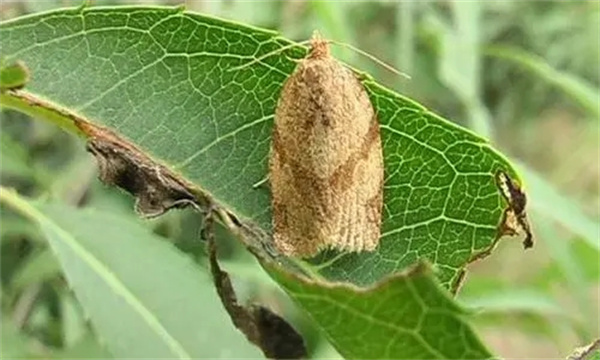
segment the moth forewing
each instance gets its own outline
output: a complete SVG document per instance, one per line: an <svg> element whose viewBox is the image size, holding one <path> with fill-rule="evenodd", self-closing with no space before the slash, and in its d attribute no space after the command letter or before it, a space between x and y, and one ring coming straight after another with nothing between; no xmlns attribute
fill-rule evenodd
<svg viewBox="0 0 600 360"><path fill-rule="evenodd" d="M326 247L349 251L374 250L379 242L383 195L383 160L378 121L366 90L352 72L330 56L327 42L314 36L308 56L301 61L294 72L285 82L277 105L271 148L269 177L271 184L275 244L280 251L287 255L304 257L312 256Z"/></svg>

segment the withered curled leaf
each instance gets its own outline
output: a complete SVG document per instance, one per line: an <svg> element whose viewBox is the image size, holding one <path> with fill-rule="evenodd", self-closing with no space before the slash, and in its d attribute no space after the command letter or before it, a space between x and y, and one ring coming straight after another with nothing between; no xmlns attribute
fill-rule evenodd
<svg viewBox="0 0 600 360"><path fill-rule="evenodd" d="M119 187L136 197L135 210L144 217L156 217L173 208L182 208L188 206L196 206L209 204L209 200L193 193L191 186L166 167L152 160L139 149L110 131L88 124L80 126L89 136L87 146L87 150L95 156L99 167L99 178L105 184Z"/></svg>
<svg viewBox="0 0 600 360"><path fill-rule="evenodd" d="M238 302L236 294L228 274L220 268L217 258L217 252L212 225L213 220L210 211L204 222L204 236L207 240L209 260L214 283L219 296L234 325L245 335L248 340L259 347L263 352L265 356L271 359L302 359L307 357L307 351L302 336L283 318L269 309L261 305L242 306Z"/></svg>
<svg viewBox="0 0 600 360"><path fill-rule="evenodd" d="M527 217L526 210L527 198L520 185L505 172L501 170L497 170L495 177L497 185L507 205L503 212L502 218L498 229L500 236L524 234L523 245L525 249L533 247L533 237Z"/></svg>

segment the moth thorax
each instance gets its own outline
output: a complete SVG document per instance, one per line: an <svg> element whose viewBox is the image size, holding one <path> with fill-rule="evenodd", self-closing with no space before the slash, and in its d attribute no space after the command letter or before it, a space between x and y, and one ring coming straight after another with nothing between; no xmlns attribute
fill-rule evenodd
<svg viewBox="0 0 600 360"><path fill-rule="evenodd" d="M329 43L318 34L314 35L310 42L310 49L308 54L307 59L322 59L330 57Z"/></svg>

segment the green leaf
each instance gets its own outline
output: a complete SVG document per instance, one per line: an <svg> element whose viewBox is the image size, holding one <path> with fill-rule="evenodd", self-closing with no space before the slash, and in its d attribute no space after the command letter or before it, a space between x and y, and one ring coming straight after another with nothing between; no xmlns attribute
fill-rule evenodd
<svg viewBox="0 0 600 360"><path fill-rule="evenodd" d="M571 244L573 255L580 262L580 266L584 276L587 281L592 283L596 282L596 283L600 282L600 250L591 247L587 242L583 241L579 238L576 238Z"/></svg>
<svg viewBox="0 0 600 360"><path fill-rule="evenodd" d="M587 216L578 205L568 198L561 194L540 175L533 171L523 164L518 164L519 173L523 174L525 190L528 192L530 205L533 210L559 223L564 226L575 234L580 236L590 245L596 249L600 250L600 239L597 234L600 234L600 222Z"/></svg>
<svg viewBox="0 0 600 360"><path fill-rule="evenodd" d="M438 285L428 266L420 264L407 272L390 277L370 288L360 289L346 284L326 285L308 281L287 273L276 266L266 265L266 269L290 295L319 324L341 355L348 359L480 359L491 358L489 351L484 347L467 322L467 313L455 304L445 290Z"/></svg>
<svg viewBox="0 0 600 360"><path fill-rule="evenodd" d="M555 315L568 316L565 309L556 301L549 297L549 294L532 289L522 289L506 288L495 291L491 291L472 296L460 294L460 301L470 308L475 308L484 312L500 312L509 313L513 312L536 313L547 315Z"/></svg>
<svg viewBox="0 0 600 360"><path fill-rule="evenodd" d="M471 276L461 289L460 294L456 297L459 303L476 312L474 319L477 330L485 327L497 330L502 328L521 331L522 333L530 335L534 334L547 337L554 342L556 338L564 337L564 331L581 331L583 323L582 318L569 313L568 309L554 299L554 295L549 291L530 284L516 284L512 282L506 282L499 279L497 273L489 277Z"/></svg>
<svg viewBox="0 0 600 360"><path fill-rule="evenodd" d="M31 344L31 340L18 330L13 323L9 320L10 315L2 312L2 317L0 325L0 341L2 345L0 348L0 359L20 359L18 358L26 359L32 357Z"/></svg>
<svg viewBox="0 0 600 360"><path fill-rule="evenodd" d="M306 53L300 46L238 70L229 70L290 43L276 33L169 8L145 8L134 7L60 10L4 22L0 30L0 51L10 59L23 59L34 75L27 88L30 93L61 105L88 119L113 129L199 187L243 221L252 222L268 232L272 229L268 188L254 189L252 185L265 177L273 114L282 84L296 66L295 61ZM423 258L429 259L438 269L439 277L445 286L455 288L466 264L478 255L488 253L494 243L503 204L493 178L494 171L501 168L516 177L510 165L483 139L439 117L412 101L388 90L367 78L364 82L381 122L386 171L383 234L378 252L343 255L329 251L312 261L321 275L333 280L345 280L360 284L370 284ZM34 114L38 112L69 130L75 130L72 120L33 108L25 100L2 96L3 104Z"/></svg>
<svg viewBox="0 0 600 360"><path fill-rule="evenodd" d="M81 308L72 293L65 292L61 294L60 300L62 324L62 341L63 347L68 348L75 346L81 341L83 340L89 331L86 325Z"/></svg>
<svg viewBox="0 0 600 360"><path fill-rule="evenodd" d="M571 74L555 69L542 59L533 54L531 54L519 49L506 46L494 46L486 48L485 52L487 55L510 61L555 86L569 96L593 116L600 119L600 89L596 88L590 83Z"/></svg>
<svg viewBox="0 0 600 360"><path fill-rule="evenodd" d="M27 152L24 146L10 137L5 131L0 134L0 172L3 177L7 176L18 177L28 177L35 178L35 172L28 162L29 161Z"/></svg>
<svg viewBox="0 0 600 360"><path fill-rule="evenodd" d="M481 59L479 51L482 30L480 24L483 17L483 5L479 2L471 1L469 2L453 2L451 7L454 20L453 26L445 25L439 15L433 15L436 19L431 21L439 28L440 46L439 77L456 95L461 100L466 112L469 126L479 134L487 138L492 138L491 116L480 97L481 91L480 87Z"/></svg>
<svg viewBox="0 0 600 360"><path fill-rule="evenodd" d="M26 238L43 244L45 241L39 230L31 226L29 222L9 211L6 211L2 206L0 213L0 223L2 224L0 227L0 243L12 241L17 241L23 238Z"/></svg>
<svg viewBox="0 0 600 360"><path fill-rule="evenodd" d="M596 350L590 354L587 359L588 360L600 360L600 350Z"/></svg>
<svg viewBox="0 0 600 360"><path fill-rule="evenodd" d="M0 63L0 90L4 90L23 87L29 79L29 74L27 69L25 65L21 62L16 62L12 64L5 65L1 60Z"/></svg>
<svg viewBox="0 0 600 360"><path fill-rule="evenodd" d="M578 303L580 313L587 313L589 317L593 312L595 305L595 301L588 295L589 289L589 283L598 280L592 279L586 280L586 265L593 264L598 270L599 250L591 247L587 242L571 240L567 242L564 236L559 235L555 226L545 217L539 216L537 211L532 214L536 222L537 234L544 239L545 245L554 263L567 281L569 292ZM576 254L575 247L579 243L584 244L586 252L582 254ZM553 286L557 280L547 279Z"/></svg>
<svg viewBox="0 0 600 360"><path fill-rule="evenodd" d="M208 358L259 357L260 352L249 344L240 333L235 330L217 297L207 272L199 268L172 245L152 234L146 227L113 214L94 211L83 211L58 204L46 203L30 203L12 192L2 189L0 199L39 225L59 260L69 283L96 330L114 356L120 358Z"/></svg>
<svg viewBox="0 0 600 360"><path fill-rule="evenodd" d="M21 268L15 273L11 284L15 290L21 290L28 286L45 281L60 274L60 265L56 257L49 248L45 248L45 249L35 252L28 256Z"/></svg>
<svg viewBox="0 0 600 360"><path fill-rule="evenodd" d="M113 357L106 350L106 349L99 344L96 338L94 338L92 334L88 332L85 337L74 345L67 348L61 351L54 352L51 358L56 359L110 359Z"/></svg>

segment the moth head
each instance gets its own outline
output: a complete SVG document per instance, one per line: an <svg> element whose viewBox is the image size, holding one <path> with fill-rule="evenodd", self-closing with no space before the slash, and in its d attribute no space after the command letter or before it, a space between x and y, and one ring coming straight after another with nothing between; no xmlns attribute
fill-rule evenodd
<svg viewBox="0 0 600 360"><path fill-rule="evenodd" d="M315 30L310 41L310 49L307 58L314 59L322 59L326 58L330 56L329 45L329 41L323 38L319 32Z"/></svg>

